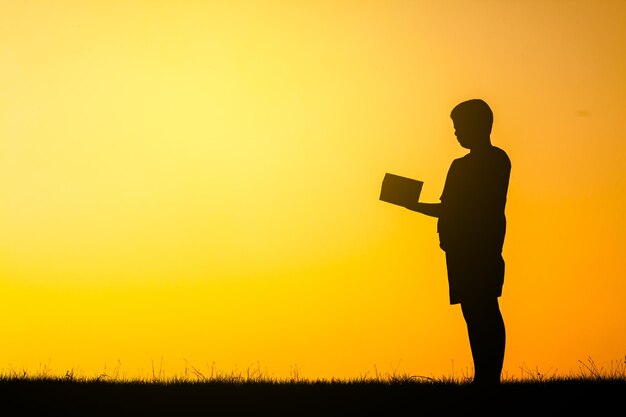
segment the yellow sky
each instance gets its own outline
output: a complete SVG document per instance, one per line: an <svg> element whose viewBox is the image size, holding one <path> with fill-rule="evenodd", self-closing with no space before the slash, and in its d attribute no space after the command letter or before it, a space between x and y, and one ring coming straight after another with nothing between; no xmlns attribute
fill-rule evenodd
<svg viewBox="0 0 626 417"><path fill-rule="evenodd" d="M451 160L464 154L454 137L449 112L459 101L479 97L491 104L495 117L492 142L507 151L513 164L507 209L508 229L504 252L507 269L501 305L507 327L506 374L518 376L523 368L563 374L589 357L606 367L626 354L624 234L626 97L626 3L622 1L563 1L297 1L0 1L0 368L37 371L47 366L60 374L73 367L91 376L118 365L128 377L151 374L153 362L170 374L182 372L188 363L209 374L211 366L229 372L256 367L281 378L297 369L304 378L352 377L393 371L436 376L467 373L472 361L460 307L448 305L444 255L439 248L435 220L377 200L385 171L424 180L423 201L437 201Z"/></svg>

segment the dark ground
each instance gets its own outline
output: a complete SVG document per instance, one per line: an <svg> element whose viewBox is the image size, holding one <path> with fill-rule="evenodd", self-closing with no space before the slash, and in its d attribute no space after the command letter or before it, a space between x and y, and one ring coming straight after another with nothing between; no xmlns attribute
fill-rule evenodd
<svg viewBox="0 0 626 417"><path fill-rule="evenodd" d="M357 382L253 383L226 383L212 382L202 383L84 382L56 380L8 380L0 382L0 412L6 416L130 416L179 416L183 415L206 416L328 416L377 415L388 416L455 415L464 414L472 416L477 413L532 416L543 415L591 414L595 416L623 414L626 400L626 380L606 381L511 382L492 388L480 388L469 385L412 382L394 383Z"/></svg>

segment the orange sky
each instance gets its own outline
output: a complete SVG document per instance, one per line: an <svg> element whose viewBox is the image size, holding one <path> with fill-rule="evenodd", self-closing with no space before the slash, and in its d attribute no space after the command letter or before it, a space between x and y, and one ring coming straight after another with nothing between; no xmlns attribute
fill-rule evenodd
<svg viewBox="0 0 626 417"><path fill-rule="evenodd" d="M0 28L0 331L0 370L74 370L93 376L118 366L126 377L151 375L153 362L169 374L181 374L188 363L209 374L211 366L229 373L259 367L267 374L282 377L295 371L307 378L344 378L393 372L435 376L468 374L472 363L460 306L448 306L445 264L432 219L377 200L385 171L424 180L423 201L437 201L451 160L464 154L454 137L449 111L460 101L480 96L492 106L495 116L492 142L506 150L512 161L504 255L507 269L501 305L507 327L506 374L519 377L523 368L565 374L589 358L606 367L626 354L624 235L626 96L626 3L619 1L356 1L300 2L108 1L1 1Z"/></svg>

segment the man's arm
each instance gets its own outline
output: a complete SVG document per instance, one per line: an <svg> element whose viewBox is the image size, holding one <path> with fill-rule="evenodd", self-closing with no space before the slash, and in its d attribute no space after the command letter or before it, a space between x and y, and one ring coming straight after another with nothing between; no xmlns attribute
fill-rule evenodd
<svg viewBox="0 0 626 417"><path fill-rule="evenodd" d="M413 205L406 207L407 209L421 213L429 216L438 218L440 215L441 207L441 203L426 203L418 202Z"/></svg>

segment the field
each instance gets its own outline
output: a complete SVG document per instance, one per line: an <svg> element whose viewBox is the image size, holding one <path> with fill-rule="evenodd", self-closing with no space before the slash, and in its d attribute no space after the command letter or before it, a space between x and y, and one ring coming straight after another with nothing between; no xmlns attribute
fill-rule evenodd
<svg viewBox="0 0 626 417"><path fill-rule="evenodd" d="M221 377L191 380L176 378L168 380L118 380L103 378L88 379L75 377L69 373L64 377L29 377L25 375L8 375L0 379L0 392L3 409L14 410L12 415L149 416L210 415L223 416L246 415L290 416L313 415L319 416L382 415L441 415L482 412L498 412L507 415L564 415L583 412L599 415L623 414L626 397L626 374L622 371L601 375L591 367L587 373L569 377L551 377L529 374L523 379L506 379L497 387L476 387L465 381L399 376L378 379L336 380L271 380L256 376L240 377Z"/></svg>

